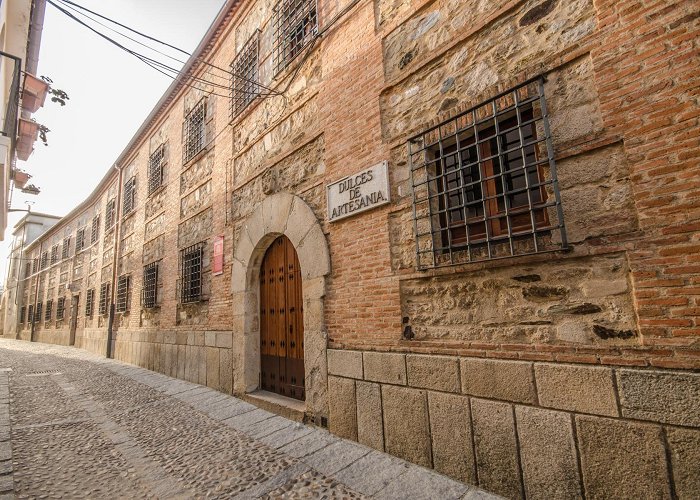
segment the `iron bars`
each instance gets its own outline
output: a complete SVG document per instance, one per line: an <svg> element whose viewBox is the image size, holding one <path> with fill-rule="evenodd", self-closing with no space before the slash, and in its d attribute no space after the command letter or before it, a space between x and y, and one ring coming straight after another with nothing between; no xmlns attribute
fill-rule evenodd
<svg viewBox="0 0 700 500"><path fill-rule="evenodd" d="M135 176L127 180L124 184L123 200L122 211L122 217L126 217L128 215L133 211L135 207L136 193L136 180Z"/></svg>
<svg viewBox="0 0 700 500"><path fill-rule="evenodd" d="M94 307L95 289L94 288L87 290L86 300L85 313L86 318L92 318L93 314Z"/></svg>
<svg viewBox="0 0 700 500"><path fill-rule="evenodd" d="M201 242L184 249L180 250L180 297L181 303L186 303L200 301L203 297L203 261L204 243Z"/></svg>
<svg viewBox="0 0 700 500"><path fill-rule="evenodd" d="M162 186L164 181L165 153L165 144L161 144L149 157L148 172L148 196L150 196Z"/></svg>
<svg viewBox="0 0 700 500"><path fill-rule="evenodd" d="M130 308L131 284L131 279L130 275L123 275L118 278L117 286L116 305L116 312L127 312Z"/></svg>
<svg viewBox="0 0 700 500"><path fill-rule="evenodd" d="M231 116L232 118L238 115L259 95L261 91L259 83L259 40L260 30L256 30L237 55L231 65L232 71L232 85Z"/></svg>
<svg viewBox="0 0 700 500"><path fill-rule="evenodd" d="M157 306L158 296L157 290L158 288L159 262L154 262L144 266L143 272L143 284L141 301L143 308L153 308Z"/></svg>
<svg viewBox="0 0 700 500"><path fill-rule="evenodd" d="M205 147L205 126L207 107L207 98L202 98L190 111L185 118L183 126L183 164L187 163L198 155Z"/></svg>
<svg viewBox="0 0 700 500"><path fill-rule="evenodd" d="M407 144L414 199L414 229L416 237L417 269L423 269L565 249L567 242L545 100L543 78L539 77L522 84L424 131L410 139Z"/></svg>
<svg viewBox="0 0 700 500"><path fill-rule="evenodd" d="M287 67L291 62L314 38L318 32L318 10L316 0L281 0L276 6L274 10L273 53L274 74L276 75Z"/></svg>

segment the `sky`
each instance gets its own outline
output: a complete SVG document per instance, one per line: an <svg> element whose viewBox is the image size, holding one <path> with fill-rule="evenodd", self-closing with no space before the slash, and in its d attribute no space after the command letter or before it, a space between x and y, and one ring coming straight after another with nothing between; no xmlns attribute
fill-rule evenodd
<svg viewBox="0 0 700 500"><path fill-rule="evenodd" d="M33 118L50 129L47 147L37 140L34 152L26 162L18 161L17 166L33 176L29 182L42 189L38 196L26 195L15 189L12 198L12 208L26 208L25 200L32 202L31 211L63 216L85 199L116 160L172 81L132 56L117 48L47 4L39 60L38 74L51 77L54 87L68 92L70 99L64 108L47 100L45 106L34 114ZM151 36L192 52L205 34L225 0L72 0L78 4ZM4 242L0 242L0 278L4 282L13 227L25 212L10 213ZM97 26L102 31L116 39L116 34ZM180 64L168 60L171 65L180 68ZM188 56L177 54L183 61Z"/></svg>

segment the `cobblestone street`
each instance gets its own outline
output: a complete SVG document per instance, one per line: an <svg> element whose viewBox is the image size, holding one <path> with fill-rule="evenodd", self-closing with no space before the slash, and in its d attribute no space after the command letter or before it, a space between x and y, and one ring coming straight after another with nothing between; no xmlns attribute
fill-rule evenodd
<svg viewBox="0 0 700 500"><path fill-rule="evenodd" d="M420 467L329 434L325 430L293 422L216 391L125 364L97 357L80 349L0 339L0 489L9 499L13 493L19 498L178 498L201 497L279 498L485 498L491 495Z"/></svg>

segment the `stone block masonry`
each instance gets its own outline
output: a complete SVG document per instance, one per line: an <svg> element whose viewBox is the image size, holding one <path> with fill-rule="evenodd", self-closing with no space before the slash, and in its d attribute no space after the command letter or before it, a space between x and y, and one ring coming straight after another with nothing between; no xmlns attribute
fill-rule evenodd
<svg viewBox="0 0 700 500"><path fill-rule="evenodd" d="M364 377L344 376L332 378L334 386L363 388L343 395L344 405L336 411L342 412L343 434L366 444L439 471L457 479L474 482L485 489L510 498L540 497L553 498L647 497L670 498L672 490L682 498L693 498L700 493L695 448L700 435L696 419L700 411L700 373L651 369L646 370L460 357L328 350L329 360L363 359L365 363L351 371L356 374L364 372ZM433 373L428 370L405 381L400 376L377 383L367 367L383 357L399 367L403 358L430 358L444 367L461 365L457 383L426 389L435 382ZM371 424L381 416L384 426ZM331 362L328 369L338 371Z"/></svg>

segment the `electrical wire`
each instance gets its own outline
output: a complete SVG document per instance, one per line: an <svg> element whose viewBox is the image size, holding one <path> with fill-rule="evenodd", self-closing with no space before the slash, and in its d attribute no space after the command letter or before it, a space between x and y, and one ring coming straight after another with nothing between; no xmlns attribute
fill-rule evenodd
<svg viewBox="0 0 700 500"><path fill-rule="evenodd" d="M140 53L125 46L79 19L74 15L55 3L51 0L47 0L48 3L67 16L117 47L140 60L152 68L164 75L172 79L177 80L183 75L182 71L167 65L157 60ZM218 84L205 79L189 75L189 78L200 84L224 89L230 92L230 86ZM180 81L183 85L198 90L206 92L210 95L214 95L225 98L230 98L230 94L224 95L194 85L190 85L187 81ZM247 91L249 94L266 96L271 94L260 92L253 92ZM251 83L258 84L251 81Z"/></svg>
<svg viewBox="0 0 700 500"><path fill-rule="evenodd" d="M134 29L117 21L93 11L70 0L57 0L63 3L85 11L107 21L123 28L142 37L173 49L191 58L192 54L180 48L156 38ZM258 82L255 82L204 60L201 56L197 56L196 60L208 66L223 72L230 76L235 77L256 85L260 88L267 90L270 94L279 95L279 92ZM130 38L121 33L117 32L123 36ZM158 50L148 47L152 50L156 51ZM99 22L93 19L94 22ZM185 63L177 60L179 62Z"/></svg>
<svg viewBox="0 0 700 500"><path fill-rule="evenodd" d="M156 60L130 49L113 39L97 30L52 1L53 0L47 0L48 3L67 16L96 34L110 43L140 60L157 71L170 78L176 80L183 75L181 71L166 65ZM199 83L229 90L229 86L224 86L196 77L189 77ZM213 91L209 92L205 89L200 88L183 81L181 83L189 87L215 95L226 98L231 96L227 95L218 94ZM165 71L169 71L177 76L169 74Z"/></svg>

